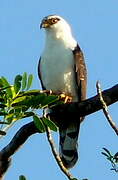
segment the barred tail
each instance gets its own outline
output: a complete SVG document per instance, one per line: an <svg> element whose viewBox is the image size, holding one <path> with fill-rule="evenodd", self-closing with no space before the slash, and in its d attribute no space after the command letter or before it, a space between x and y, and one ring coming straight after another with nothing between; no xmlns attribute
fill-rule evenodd
<svg viewBox="0 0 118 180"><path fill-rule="evenodd" d="M72 168L74 166L78 159L78 153L77 151L78 143L77 143L79 131L79 125L78 123L74 121L72 125L71 123L67 128L60 128L60 142L59 147L60 145L59 150L60 156L63 163L66 168Z"/></svg>

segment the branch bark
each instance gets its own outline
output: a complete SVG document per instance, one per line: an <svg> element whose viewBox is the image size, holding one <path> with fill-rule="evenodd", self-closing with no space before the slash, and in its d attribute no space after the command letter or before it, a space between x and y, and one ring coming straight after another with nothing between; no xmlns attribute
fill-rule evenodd
<svg viewBox="0 0 118 180"><path fill-rule="evenodd" d="M67 115L69 118L69 119L73 119L71 118L76 115L80 117L82 116L86 116L95 112L103 108L98 95L95 96L90 98L86 100L79 103L78 102L60 105L53 108L53 114L51 114L53 120L56 116L60 120L55 122L58 124L62 123L62 120L67 119ZM11 160L11 156L23 145L30 136L36 133L41 133L35 126L33 122L30 122L19 129L19 130L15 135L9 144L0 151L0 180L3 180L3 176L7 170L10 165ZM118 101L118 84L111 88L104 91L102 93L103 98L107 106L108 106Z"/></svg>
<svg viewBox="0 0 118 180"><path fill-rule="evenodd" d="M99 98L99 95L97 95L80 102L81 103L76 102L69 104L65 104L58 106L54 107L53 109L54 111L56 116L60 114L61 114L62 117L64 112L65 114L65 111L69 113L69 114L73 114L74 115L75 113L79 115L81 117L83 117L89 115L98 111L102 109L102 105ZM102 96L107 106L108 106L118 101L118 84L114 86L113 87L106 90L102 91Z"/></svg>

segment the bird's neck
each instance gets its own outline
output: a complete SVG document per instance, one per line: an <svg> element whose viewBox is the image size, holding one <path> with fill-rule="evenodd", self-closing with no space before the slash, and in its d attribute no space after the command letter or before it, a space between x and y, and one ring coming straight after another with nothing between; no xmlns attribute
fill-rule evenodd
<svg viewBox="0 0 118 180"><path fill-rule="evenodd" d="M61 31L57 32L59 31L55 32L51 32L51 31L47 33L46 34L46 45L50 46L49 45L53 46L54 43L54 46L56 41L56 44L62 44L66 47L72 49L72 50L76 47L77 43L70 32Z"/></svg>

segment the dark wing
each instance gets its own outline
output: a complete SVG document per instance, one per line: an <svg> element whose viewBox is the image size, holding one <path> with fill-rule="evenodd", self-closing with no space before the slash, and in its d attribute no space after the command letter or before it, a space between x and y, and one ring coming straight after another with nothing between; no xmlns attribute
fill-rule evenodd
<svg viewBox="0 0 118 180"><path fill-rule="evenodd" d="M75 113L75 116L71 117L70 115L69 118L67 114L66 115L67 120L70 120L70 118L72 118L72 121L70 121L70 125L69 122L67 127L63 127L63 123L62 122L62 127L59 128L60 136L60 156L62 160L64 165L66 168L70 168L74 166L77 161L78 157L77 147L78 145L78 139L80 124L84 119L84 117L80 117L80 122L78 117ZM78 100L79 102L85 99L86 97L86 91L87 75L86 66L84 60L83 54L78 44L75 49L74 48L73 52L75 63L75 75L78 91ZM69 145L70 143L70 147Z"/></svg>
<svg viewBox="0 0 118 180"><path fill-rule="evenodd" d="M38 65L38 76L40 80L41 84L43 90L46 90L46 88L44 87L41 75L40 65L41 61L41 57L40 57Z"/></svg>
<svg viewBox="0 0 118 180"><path fill-rule="evenodd" d="M85 63L83 54L78 44L75 49L74 48L73 52L75 63L75 72L76 72L75 74L78 87L78 92L79 102L85 99L86 99L86 94L87 78L87 72Z"/></svg>

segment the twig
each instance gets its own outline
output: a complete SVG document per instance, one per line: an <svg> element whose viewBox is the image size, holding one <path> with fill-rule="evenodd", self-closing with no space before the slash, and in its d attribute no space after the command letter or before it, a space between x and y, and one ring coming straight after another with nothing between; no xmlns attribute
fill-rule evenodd
<svg viewBox="0 0 118 180"><path fill-rule="evenodd" d="M114 130L117 135L118 135L118 129L113 121L111 116L110 115L108 111L108 108L102 96L102 91L101 90L100 83L97 81L96 85L98 94L100 99L100 101L102 104L104 114L106 117L109 123Z"/></svg>
<svg viewBox="0 0 118 180"><path fill-rule="evenodd" d="M46 130L47 138L51 148L53 154L55 158L58 165L63 173L67 176L69 180L75 179L64 166L58 153L57 152L56 147L52 138L51 132L49 127L47 127Z"/></svg>
<svg viewBox="0 0 118 180"><path fill-rule="evenodd" d="M20 129L13 138L11 142L4 148L1 150L0 155L0 178L3 177L3 176L7 170L10 164L10 158L26 141L31 135L39 132L35 126L33 122L29 123L20 128ZM79 103L77 102L75 102L71 104L65 104L59 105L54 108L54 112L53 114L54 118L55 116L59 118L60 119L64 119L64 115L66 117L68 113L68 116L75 116L75 113L80 116L85 116L93 113L103 108L102 105L102 103L100 101L99 95L97 95L95 96L90 98L86 100ZM102 92L102 96L103 96L105 103L106 101L107 106L112 104L118 101L118 84L113 87ZM4 131L7 129L3 129ZM6 168L6 169L4 168L5 166ZM60 167L61 169L61 166Z"/></svg>

